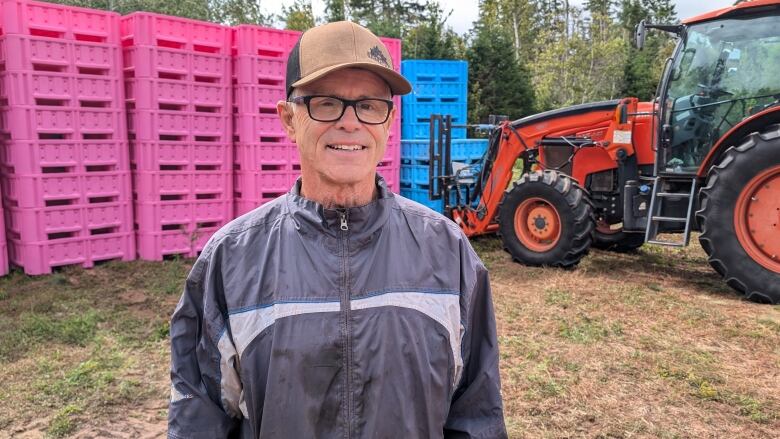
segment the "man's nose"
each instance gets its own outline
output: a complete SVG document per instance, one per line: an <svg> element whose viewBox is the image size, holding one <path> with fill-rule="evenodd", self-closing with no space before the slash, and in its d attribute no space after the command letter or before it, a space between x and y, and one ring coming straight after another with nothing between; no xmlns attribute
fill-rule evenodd
<svg viewBox="0 0 780 439"><path fill-rule="evenodd" d="M349 105L345 110L341 118L337 121L337 125L345 129L350 130L354 130L360 128L361 124L360 120L357 118L356 109L354 105Z"/></svg>

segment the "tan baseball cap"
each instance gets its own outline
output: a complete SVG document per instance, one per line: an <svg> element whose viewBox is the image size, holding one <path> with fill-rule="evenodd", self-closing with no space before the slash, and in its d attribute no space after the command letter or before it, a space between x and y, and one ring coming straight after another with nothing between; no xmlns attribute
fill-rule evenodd
<svg viewBox="0 0 780 439"><path fill-rule="evenodd" d="M286 89L288 98L292 93L293 88L306 85L334 71L347 68L359 68L373 72L385 80L390 87L393 95L402 95L411 92L411 85L402 75L393 70L392 59L385 45L369 30L355 23L347 21L330 23L312 28L302 34L288 57L286 80Z"/></svg>

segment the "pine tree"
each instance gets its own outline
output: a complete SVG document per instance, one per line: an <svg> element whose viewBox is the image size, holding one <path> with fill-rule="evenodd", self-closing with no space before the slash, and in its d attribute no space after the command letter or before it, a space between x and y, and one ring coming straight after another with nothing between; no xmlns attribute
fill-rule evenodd
<svg viewBox="0 0 780 439"><path fill-rule="evenodd" d="M330 22L341 21L350 19L350 15L348 9L348 2L344 0L325 0L325 15L326 13L325 21Z"/></svg>
<svg viewBox="0 0 780 439"><path fill-rule="evenodd" d="M427 0L426 8L419 22L409 29L404 36L402 47L404 59L462 59L465 55L465 41L447 26L446 21L453 11L451 11L445 15L438 3L432 0Z"/></svg>
<svg viewBox="0 0 780 439"><path fill-rule="evenodd" d="M485 122L490 114L506 115L512 118L518 118L532 113L534 108L534 96L528 70L515 55L512 35L498 23L495 2L487 0L480 4L488 7L481 9L480 18L472 32L472 40L467 52L467 58L469 62L469 118L470 122Z"/></svg>

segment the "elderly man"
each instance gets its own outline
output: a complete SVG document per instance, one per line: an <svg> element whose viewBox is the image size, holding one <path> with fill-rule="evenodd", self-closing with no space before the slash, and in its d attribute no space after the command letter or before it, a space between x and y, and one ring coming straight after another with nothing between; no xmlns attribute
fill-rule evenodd
<svg viewBox="0 0 780 439"><path fill-rule="evenodd" d="M301 177L289 193L231 222L214 235L188 275L185 290L171 321L172 383L169 422L169 437L366 438L506 437L499 380L495 326L487 272L459 228L439 214L391 193L375 169L383 155L394 114L391 95L408 93L411 85L391 68L391 58L383 44L369 30L348 21L313 28L302 35L288 59L287 100L278 103L278 113L285 130L301 151Z"/></svg>

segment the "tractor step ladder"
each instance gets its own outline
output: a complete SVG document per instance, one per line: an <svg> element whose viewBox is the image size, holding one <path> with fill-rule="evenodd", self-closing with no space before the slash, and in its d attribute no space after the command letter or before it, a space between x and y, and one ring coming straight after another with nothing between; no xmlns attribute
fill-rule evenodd
<svg viewBox="0 0 780 439"><path fill-rule="evenodd" d="M653 186L645 239L647 243L676 247L685 247L689 243L697 185L697 175L676 174L674 175L664 174L655 177ZM684 224L684 230L682 239L678 241L658 240L659 223L675 223ZM688 198L687 212L685 217L665 216L661 214L664 210L664 201L672 198L678 199L683 198ZM676 190L667 190L667 184L670 182L678 183L680 187Z"/></svg>

